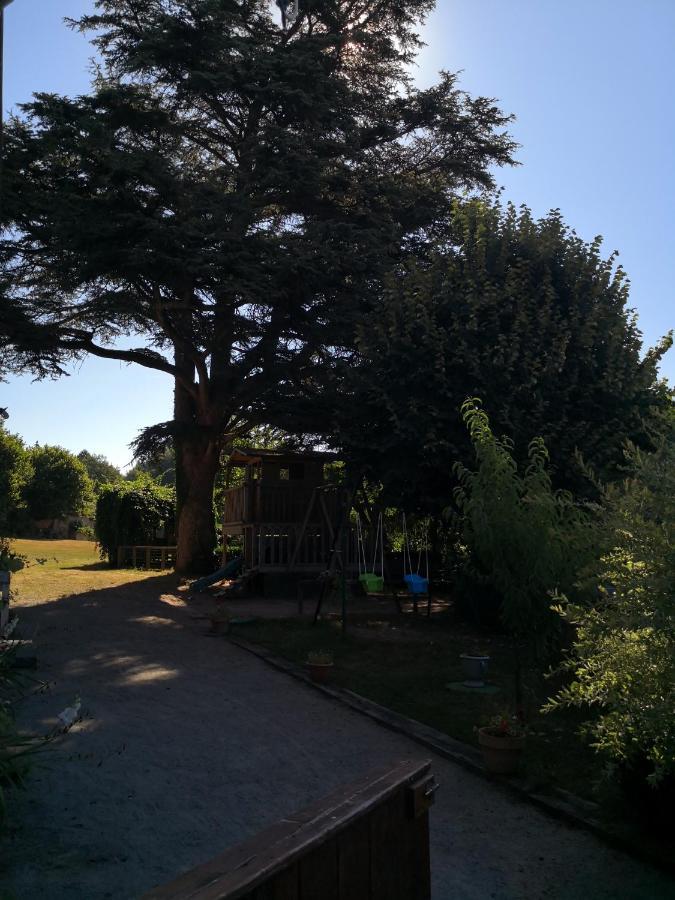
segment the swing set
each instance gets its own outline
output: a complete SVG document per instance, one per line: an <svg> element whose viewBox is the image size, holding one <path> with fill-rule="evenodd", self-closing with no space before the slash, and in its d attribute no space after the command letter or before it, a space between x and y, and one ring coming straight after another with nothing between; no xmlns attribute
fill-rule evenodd
<svg viewBox="0 0 675 900"><path fill-rule="evenodd" d="M382 593L384 589L384 544L383 517L381 511L378 517L373 556L373 563L371 569L367 569L365 541L360 517L357 513L356 526L358 569L358 579L366 594L373 594ZM378 549L379 551L379 575L376 570L378 559Z"/></svg>
<svg viewBox="0 0 675 900"><path fill-rule="evenodd" d="M368 568L366 541L360 515L356 518L357 555L358 563L358 579L366 594L378 594L384 591L385 572L384 559L384 536L383 515L380 511L378 516L373 549L372 566ZM415 603L420 597L429 596L429 569L428 524L425 524L423 539L419 546L416 570L413 569L411 546L411 539L408 529L406 516L403 512L402 517L403 545L403 580L409 594L413 596Z"/></svg>

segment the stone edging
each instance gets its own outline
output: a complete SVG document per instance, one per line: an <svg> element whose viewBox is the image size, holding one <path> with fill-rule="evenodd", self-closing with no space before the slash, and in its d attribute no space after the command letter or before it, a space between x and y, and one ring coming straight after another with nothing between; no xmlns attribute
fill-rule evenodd
<svg viewBox="0 0 675 900"><path fill-rule="evenodd" d="M230 634L227 639L238 647L256 656L271 666L303 682L307 685L385 727L409 738L447 759L490 781L497 788L533 804L545 812L572 825L585 828L612 846L634 857L663 869L671 874L675 874L675 861L635 844L629 836L610 828L597 818L598 806L564 790L554 788L553 794L543 794L534 789L523 779L511 777L494 777L485 772L480 751L439 731L378 704L350 690L315 683L302 667L275 655L266 648Z"/></svg>

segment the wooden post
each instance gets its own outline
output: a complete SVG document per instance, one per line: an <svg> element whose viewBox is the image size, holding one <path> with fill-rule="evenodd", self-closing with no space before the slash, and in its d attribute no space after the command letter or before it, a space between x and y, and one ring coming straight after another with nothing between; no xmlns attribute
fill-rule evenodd
<svg viewBox="0 0 675 900"><path fill-rule="evenodd" d="M0 633L4 633L4 631L7 627L9 620L10 586L11 574L8 572L0 571Z"/></svg>
<svg viewBox="0 0 675 900"><path fill-rule="evenodd" d="M132 568L136 568L137 566L137 551L135 546L133 547L132 548Z"/></svg>
<svg viewBox="0 0 675 900"><path fill-rule="evenodd" d="M151 551L150 547L146 547L146 569L149 570L151 569Z"/></svg>

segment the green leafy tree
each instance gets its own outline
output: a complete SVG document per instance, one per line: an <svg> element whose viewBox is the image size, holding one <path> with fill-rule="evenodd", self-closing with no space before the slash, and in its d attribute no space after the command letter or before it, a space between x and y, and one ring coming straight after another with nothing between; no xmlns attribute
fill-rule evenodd
<svg viewBox="0 0 675 900"><path fill-rule="evenodd" d="M23 491L32 474L32 469L29 452L27 451L21 438L8 432L4 427L0 424L0 534L13 533L19 510L23 505Z"/></svg>
<svg viewBox="0 0 675 900"><path fill-rule="evenodd" d="M176 476L176 460L175 453L172 447L168 447L162 452L148 459L139 462L130 470L126 473L125 478L130 481L134 481L145 475L155 480L160 484L167 486L175 486Z"/></svg>
<svg viewBox="0 0 675 900"><path fill-rule="evenodd" d="M638 770L654 785L667 778L675 785L675 569L675 427L671 424L669 435L654 454L644 454L632 447L628 454L633 472L623 486L606 492L613 548L602 560L597 573L598 599L590 606L564 600L556 610L575 630L574 647L562 668L571 674L571 681L545 708L576 707L597 713L584 728L594 747L612 764Z"/></svg>
<svg viewBox="0 0 675 900"><path fill-rule="evenodd" d="M447 72L430 89L416 90L409 74L420 44L417 29L433 6L432 0L325 0L302 5L298 20L286 30L275 21L270 0L153 0L143 3L97 0L96 14L83 17L78 27L93 34L101 65L91 93L73 100L41 93L7 126L0 270L11 274L10 295L30 322L47 323L66 351L136 363L165 373L175 384L173 420L150 429L137 445L141 454L154 453L172 438L175 447L178 506L178 570L210 566L214 539L212 493L222 449L253 427L272 421L272 409L290 409L303 383L321 383L326 366L351 348L355 323L385 272L424 242L438 221L447 217L450 197L463 190L492 184L491 167L510 162L514 145L503 129L508 120L491 101L466 95ZM119 340L134 335L138 347Z"/></svg>
<svg viewBox="0 0 675 900"><path fill-rule="evenodd" d="M468 429L476 461L475 470L456 462L454 470L459 482L453 494L461 518L460 533L470 553L470 565L477 579L488 583L500 595L502 620L513 641L515 664L515 700L518 708L522 707L522 666L544 658L555 644L560 628L560 619L551 608L553 595L561 592L575 593L586 570L599 552L600 540L599 522L567 492L553 489L548 469L549 457L543 440L537 437L529 444L527 465L522 475L513 456L513 443L507 438L497 438L492 431L487 415L476 400L467 400L462 407L462 415Z"/></svg>
<svg viewBox="0 0 675 900"><path fill-rule="evenodd" d="M577 493L591 488L574 461L577 450L605 482L620 477L626 438L648 450L658 433L660 412L668 403L668 392L658 377L658 361L671 342L671 336L642 356L641 336L628 302L628 282L613 256L602 258L600 238L587 244L563 223L558 210L535 222L527 208L477 200L456 204L450 230L430 245L428 256L407 264L391 277L375 311L365 317L358 332L359 357L338 373L335 403L340 410L340 442L355 465L385 483L388 502L403 503L410 509L437 511L444 493L447 458L468 461L471 453L458 409L466 396L480 396L496 432L512 439L517 460L525 463L525 451L533 437L541 436L549 449L554 482Z"/></svg>
<svg viewBox="0 0 675 900"><path fill-rule="evenodd" d="M101 454L93 454L83 449L77 456L79 460L84 466L90 479L95 487L99 488L102 484L113 483L122 479L120 471Z"/></svg>
<svg viewBox="0 0 675 900"><path fill-rule="evenodd" d="M85 513L92 503L92 485L84 465L75 455L58 446L37 445L29 450L30 461L33 469L32 476L23 489L23 494L30 516L34 519L52 519L71 514Z"/></svg>

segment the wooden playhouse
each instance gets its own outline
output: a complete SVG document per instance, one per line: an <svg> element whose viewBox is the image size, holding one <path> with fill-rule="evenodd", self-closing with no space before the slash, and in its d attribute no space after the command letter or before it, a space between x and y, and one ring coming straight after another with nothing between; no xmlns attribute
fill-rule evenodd
<svg viewBox="0 0 675 900"><path fill-rule="evenodd" d="M314 575L331 568L340 569L344 558L346 570L352 574L357 565L355 536L349 524L350 497L347 489L328 480L325 466L335 460L335 456L325 452L246 449L234 451L227 462L228 484L233 470L243 469L241 484L225 489L223 517L223 544L226 549L230 537L238 537L242 540L245 570L264 574Z"/></svg>

